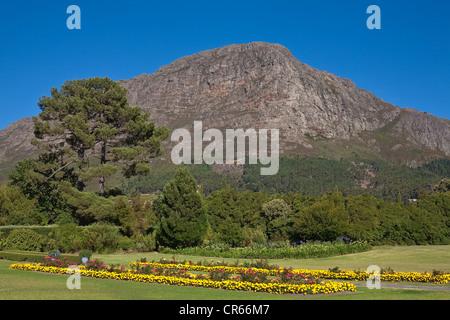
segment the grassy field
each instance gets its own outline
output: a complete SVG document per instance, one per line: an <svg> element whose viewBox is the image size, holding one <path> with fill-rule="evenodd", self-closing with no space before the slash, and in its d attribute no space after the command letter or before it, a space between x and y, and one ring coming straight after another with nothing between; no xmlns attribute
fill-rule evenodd
<svg viewBox="0 0 450 320"><path fill-rule="evenodd" d="M274 299L283 300L301 299L344 300L450 300L450 291L440 291L426 290L427 286L423 286L425 290L384 288L377 290L371 290L359 286L356 293L315 296L306 296L276 295L261 293L229 291L225 290L161 285L86 278L81 278L81 290L68 290L66 286L67 276L62 276L12 270L7 269L12 262L2 260L0 264L0 300L34 300L38 299L47 300L182 300L270 300ZM283 266L291 266L295 268L326 269L338 266L342 269L365 269L370 265L375 264L381 267L390 267L398 271L432 271L434 268L450 272L449 246L420 246L416 247L378 247L369 252L338 257L319 259L293 260L275 260L270 262ZM159 260L162 256L171 260L171 255L153 254L115 254L113 255L95 255L107 263L119 263L125 265L140 258L145 257L149 260ZM175 256L177 260L184 259L194 261L205 258L184 256Z"/></svg>
<svg viewBox="0 0 450 320"><path fill-rule="evenodd" d="M365 270L372 265L376 265L382 268L390 267L396 271L409 272L431 272L434 270L441 270L450 273L450 246L440 245L435 246L388 246L374 247L371 251L360 253L325 258L313 259L279 259L269 260L269 264L276 264L282 267L289 267L298 268L327 270L337 266L342 270ZM149 261L164 258L172 260L172 254L149 253L135 253L131 254L94 255L94 258L98 258L108 264L117 263L124 265L141 258L145 258ZM206 259L208 260L234 262L237 259L215 258L208 258L195 256L175 255L176 260L197 261ZM242 262L247 259L239 259Z"/></svg>

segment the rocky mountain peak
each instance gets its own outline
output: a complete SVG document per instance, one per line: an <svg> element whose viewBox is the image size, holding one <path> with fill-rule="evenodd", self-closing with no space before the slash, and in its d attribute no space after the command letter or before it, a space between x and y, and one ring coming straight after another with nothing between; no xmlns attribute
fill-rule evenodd
<svg viewBox="0 0 450 320"><path fill-rule="evenodd" d="M370 92L359 88L350 80L311 67L301 62L286 48L279 44L253 42L248 44L235 44L201 52L181 58L151 74L142 74L129 80L119 80L120 84L128 90L128 99L131 105L138 105L151 113L151 117L159 125L167 125L170 129L183 128L192 129L193 121L202 121L204 130L209 128L228 129L280 129L281 153L289 152L315 156L336 157L346 156L353 151L364 156L381 157L406 163L422 163L438 157L450 157L450 120L441 118L411 109L401 109L380 99ZM33 122L29 118L21 120L0 132L0 162L12 168L14 161L33 155L36 151L28 142L33 136Z"/></svg>
<svg viewBox="0 0 450 320"><path fill-rule="evenodd" d="M369 91L358 88L351 80L342 78L327 72L317 70L297 60L288 49L280 45L261 42L254 42L247 44L230 45L181 58L166 66L161 67L155 74L144 74L129 80L120 81L128 90L129 103L139 105L150 111L157 122L173 128L190 126L194 120L202 120L206 127L223 128L275 128L281 130L285 150L303 148L311 148L311 136L326 139L354 140L364 144L360 134L382 130L394 122L398 124L402 114L414 119L423 118L423 114L404 111L378 98ZM439 130L419 133L402 126L390 127L389 132L395 132L396 139L405 139L408 135L408 142L450 155L449 141L445 139L449 132L449 120L434 118L435 125L430 126Z"/></svg>

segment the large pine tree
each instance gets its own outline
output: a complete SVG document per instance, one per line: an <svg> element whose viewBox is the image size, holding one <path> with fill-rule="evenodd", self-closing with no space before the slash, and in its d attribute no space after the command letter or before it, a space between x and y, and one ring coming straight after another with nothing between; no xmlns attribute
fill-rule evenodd
<svg viewBox="0 0 450 320"><path fill-rule="evenodd" d="M203 202L202 196L197 190L197 185L195 180L187 169L181 168L176 171L174 178L166 186L161 197L155 201L154 206L159 222L159 228L157 234L158 242L166 246L173 248L178 248L199 245L204 239L208 229L208 221L206 208Z"/></svg>
<svg viewBox="0 0 450 320"><path fill-rule="evenodd" d="M118 169L117 164L123 164L123 171L126 176L130 176L138 174L147 174L151 171L147 159L161 155L161 142L169 136L169 130L165 127L156 127L154 123L149 121L149 114L142 112L140 107L133 107L128 104L126 96L127 90L110 79L96 77L82 80L66 81L60 89L52 88L50 97L45 96L40 99L38 105L42 111L39 116L33 118L36 138L31 142L48 152L65 151L65 163L59 170L67 166L73 166L77 168L78 182L78 190L83 190L86 181L97 178L99 185L99 194L103 195L105 191L105 178L115 173ZM100 162L98 166L89 166L89 159L95 158Z"/></svg>

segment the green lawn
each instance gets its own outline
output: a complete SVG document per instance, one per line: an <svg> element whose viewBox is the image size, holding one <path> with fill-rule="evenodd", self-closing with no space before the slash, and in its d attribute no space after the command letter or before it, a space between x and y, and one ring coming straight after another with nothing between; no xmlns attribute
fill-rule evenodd
<svg viewBox="0 0 450 320"><path fill-rule="evenodd" d="M284 300L297 299L366 300L450 300L450 291L442 291L383 288L379 290L370 290L364 287L358 287L356 293L352 293L318 296L294 296L247 292L239 292L223 290L127 282L86 278L81 278L81 290L69 290L66 286L67 276L62 276L13 270L8 270L11 261L0 260L0 300L46 299L65 300L93 300L97 299L114 300L258 300L280 299ZM449 246L420 246L418 247L379 247L370 252L322 259L292 260L275 260L271 262L281 265L289 265L296 268L325 269L338 266L342 269L365 269L372 264L377 264L381 267L389 266L398 271L431 271L435 269L450 271ZM95 255L107 263L117 263L126 264L144 256L149 260L158 260L163 256L170 259L170 255L152 254L116 254L114 255ZM176 259L197 260L205 258L176 256Z"/></svg>
<svg viewBox="0 0 450 320"><path fill-rule="evenodd" d="M25 271L9 270L10 261L0 261L0 300L45 299L67 300L65 299L88 300L98 299L107 300L185 300L255 300L278 299L296 299L296 297L288 296L283 296L261 293L243 292L202 288L183 287L153 284L86 278L81 278L81 290L67 290L66 283L68 276L62 276Z"/></svg>
<svg viewBox="0 0 450 320"><path fill-rule="evenodd" d="M370 251L342 256L314 259L279 259L269 260L269 263L284 266L296 268L315 269L327 270L337 266L342 270L365 270L372 265L376 265L382 268L390 267L396 271L409 272L431 272L434 270L441 270L450 273L450 245L438 245L436 246L387 246L375 247ZM134 253L130 254L95 255L94 258L98 258L108 264L113 263L118 263L125 265L141 258L145 258L149 261L164 258L171 260L172 254L146 253ZM210 258L180 255L175 255L176 260L196 261L203 260L225 261L233 263L237 259ZM247 259L238 259L242 262Z"/></svg>

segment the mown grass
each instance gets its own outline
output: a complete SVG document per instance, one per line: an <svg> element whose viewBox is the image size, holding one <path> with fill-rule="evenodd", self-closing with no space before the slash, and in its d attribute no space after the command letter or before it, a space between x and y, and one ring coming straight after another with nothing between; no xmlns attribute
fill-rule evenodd
<svg viewBox="0 0 450 320"><path fill-rule="evenodd" d="M121 300L269 300L276 299L281 300L299 298L295 296L284 296L261 293L231 291L225 290L153 284L88 278L81 278L81 290L69 290L66 286L66 282L69 276L63 276L25 271L9 270L10 261L0 261L0 300Z"/></svg>
<svg viewBox="0 0 450 320"><path fill-rule="evenodd" d="M450 245L438 245L434 246L385 246L375 247L370 251L352 254L322 258L300 259L269 259L269 264L276 264L282 267L292 267L295 269L317 269L326 270L337 266L342 270L365 270L372 265L376 265L382 268L386 268L390 267L396 271L407 272L431 272L434 270L440 270L450 273ZM171 260L173 256L178 260L195 261L205 260L224 261L232 263L237 260L233 258L207 257L173 254L149 253L132 253L128 254L110 254L94 255L107 264L118 263L125 265L141 258L145 258L149 261L153 260L158 261L162 258ZM251 260L249 259L237 259L242 262Z"/></svg>

